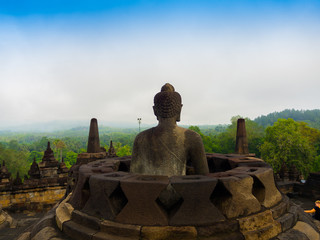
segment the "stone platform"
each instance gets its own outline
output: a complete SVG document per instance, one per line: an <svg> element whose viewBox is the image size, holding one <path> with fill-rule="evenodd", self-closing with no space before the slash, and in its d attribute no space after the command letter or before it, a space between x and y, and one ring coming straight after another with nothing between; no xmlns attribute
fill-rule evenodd
<svg viewBox="0 0 320 240"><path fill-rule="evenodd" d="M207 154L210 173L206 176L198 175L176 176L171 177L161 176L151 176L134 174L120 170L120 166L128 166L128 158L112 158L99 160L80 166L78 170L75 189L69 197L62 202L56 210L56 221L59 228L64 234L72 239L118 240L141 239L186 239L237 240L243 239L250 240L269 239L282 240L286 239L297 240L305 239L310 240L319 239L319 232L311 217L300 208L279 192L275 184L272 169L260 159L249 156L233 154L229 155L215 154Z"/></svg>

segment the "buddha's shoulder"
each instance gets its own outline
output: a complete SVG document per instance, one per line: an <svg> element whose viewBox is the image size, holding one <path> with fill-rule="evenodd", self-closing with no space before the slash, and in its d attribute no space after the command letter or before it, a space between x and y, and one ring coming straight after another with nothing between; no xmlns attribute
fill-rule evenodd
<svg viewBox="0 0 320 240"><path fill-rule="evenodd" d="M141 132L136 136L136 140L139 139L143 139L147 137L151 137L154 130L154 128L150 128L150 129L145 130Z"/></svg>
<svg viewBox="0 0 320 240"><path fill-rule="evenodd" d="M201 139L200 133L199 135L198 133L194 131L189 129L185 129L185 133L184 131L186 137L189 138L197 139Z"/></svg>

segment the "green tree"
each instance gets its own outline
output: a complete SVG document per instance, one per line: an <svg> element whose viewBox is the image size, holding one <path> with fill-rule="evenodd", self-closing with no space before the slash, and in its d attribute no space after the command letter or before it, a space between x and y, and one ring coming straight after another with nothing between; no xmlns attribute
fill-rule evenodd
<svg viewBox="0 0 320 240"><path fill-rule="evenodd" d="M218 148L215 144L215 143L211 137L203 134L198 126L190 126L189 129L194 131L198 133L201 137L204 145L205 151L205 152L209 153L216 152L214 151Z"/></svg>
<svg viewBox="0 0 320 240"><path fill-rule="evenodd" d="M320 136L320 130L312 129L302 122L297 122L292 119L279 119L274 124L266 129L266 135L265 140L260 149L261 149L262 158L266 161L271 164L275 172L279 172L283 163L289 168L294 165L304 176L306 178L314 166L317 150L316 142L319 142Z"/></svg>
<svg viewBox="0 0 320 240"><path fill-rule="evenodd" d="M118 148L118 150L117 152L116 150L117 156L121 157L124 156L128 156L132 154L132 150L130 146L126 145L125 145L122 147Z"/></svg>
<svg viewBox="0 0 320 240"><path fill-rule="evenodd" d="M242 116L235 116L231 118L231 124L222 132L214 136L213 137L214 146L216 147L214 152L227 154L228 153L233 153L235 150L236 140L237 124L237 120ZM249 150L250 153L255 153L257 157L260 157L260 150L259 148L263 141L265 135L264 128L255 122L249 119L250 118L245 118L246 128Z"/></svg>
<svg viewBox="0 0 320 240"><path fill-rule="evenodd" d="M41 162L44 154L43 152L33 151L31 152L30 153L27 159L27 162L31 165L35 157L37 163Z"/></svg>
<svg viewBox="0 0 320 240"><path fill-rule="evenodd" d="M65 142L59 139L56 139L53 143L55 147L56 148L58 153L60 153L60 157L59 159L61 163L62 159L63 155L62 156L63 149L67 148L66 147L66 144L64 143Z"/></svg>
<svg viewBox="0 0 320 240"><path fill-rule="evenodd" d="M12 176L15 177L18 170L20 172L20 176L22 176L26 175L29 169L29 165L27 161L27 159L29 154L27 151L19 150L21 151L12 150L14 149L4 148L3 145L0 149L0 160L1 164L4 160L9 172L12 173Z"/></svg>
<svg viewBox="0 0 320 240"><path fill-rule="evenodd" d="M68 151L66 154L66 158L65 156L64 161L67 167L69 168L74 164L76 163L77 157L78 154L72 151Z"/></svg>

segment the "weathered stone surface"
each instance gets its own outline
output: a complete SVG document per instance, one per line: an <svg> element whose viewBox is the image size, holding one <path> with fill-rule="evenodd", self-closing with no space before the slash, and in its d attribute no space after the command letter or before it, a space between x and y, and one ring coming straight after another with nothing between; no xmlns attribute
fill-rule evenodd
<svg viewBox="0 0 320 240"><path fill-rule="evenodd" d="M174 212L169 221L169 225L207 225L216 222L221 221L226 219L217 208L210 202L210 197L217 183L217 179L210 178L205 176L197 175L191 175L189 176L179 176L171 177L170 181L172 186L180 196L182 196L183 200L180 206L177 206L177 209L173 209Z"/></svg>
<svg viewBox="0 0 320 240"><path fill-rule="evenodd" d="M287 201L283 201L281 202L276 206L271 209L272 213L274 219L276 219L280 217L285 214L288 210L289 206L288 207L288 203Z"/></svg>
<svg viewBox="0 0 320 240"><path fill-rule="evenodd" d="M298 208L299 208L298 206L294 204L294 205L289 206L288 213L289 213L293 214L294 218L295 223L296 222L298 221L298 216L299 218L298 213Z"/></svg>
<svg viewBox="0 0 320 240"><path fill-rule="evenodd" d="M298 221L294 227L292 228L299 231L303 233L311 240L319 240L320 238L319 233L312 227L308 224L304 222Z"/></svg>
<svg viewBox="0 0 320 240"><path fill-rule="evenodd" d="M92 240L140 240L140 237L132 236L124 237L116 235L114 235L104 232L99 232L95 234L94 234L92 238Z"/></svg>
<svg viewBox="0 0 320 240"><path fill-rule="evenodd" d="M1 210L1 204L0 207L0 229L7 227L8 227L12 224L13 220L11 216L7 213L5 211Z"/></svg>
<svg viewBox="0 0 320 240"><path fill-rule="evenodd" d="M76 223L71 220L69 221L68 221L63 224L63 232L68 236L73 239L82 240L91 240L93 236L94 235L99 231L95 230L94 230L81 225Z"/></svg>
<svg viewBox="0 0 320 240"><path fill-rule="evenodd" d="M89 134L88 141L87 149L87 153L95 153L102 152L100 145L100 141L99 136L97 119L93 118L92 117L90 124Z"/></svg>
<svg viewBox="0 0 320 240"><path fill-rule="evenodd" d="M40 175L41 178L57 178L58 176L58 172L57 172L59 164L59 162L54 158L54 154L53 151L50 146L50 142L48 142L47 148L44 153L44 155L41 162L37 165L39 165Z"/></svg>
<svg viewBox="0 0 320 240"><path fill-rule="evenodd" d="M107 152L99 152L97 153L79 153L78 155L76 164L78 165L82 164L86 164L97 160L104 159L107 157Z"/></svg>
<svg viewBox="0 0 320 240"><path fill-rule="evenodd" d="M62 199L65 194L66 190L64 186L50 186L46 187L42 187L29 189L22 189L14 191L0 192L0 204L5 208L9 208L17 210L26 210L26 209L34 211L42 211L51 209L58 201Z"/></svg>
<svg viewBox="0 0 320 240"><path fill-rule="evenodd" d="M291 228L295 225L296 221L295 220L295 215L290 213L287 213L285 214L276 220L281 224L282 230L284 232Z"/></svg>
<svg viewBox="0 0 320 240"><path fill-rule="evenodd" d="M157 126L139 133L135 139L132 154L131 172L139 174L152 175L158 175L173 176L186 175L187 160L194 168L194 173L203 175L209 172L203 144L202 140L199 134L193 131L177 126L176 122L180 120L181 107L182 107L180 94L176 92L173 86L167 83L161 88L161 92L157 93L154 98L154 112L159 122Z"/></svg>
<svg viewBox="0 0 320 240"><path fill-rule="evenodd" d="M39 220L36 224L32 225L30 237L32 238L40 232L43 228L48 227L55 228L56 230L56 225L54 220L55 218L55 212L56 208L54 208L50 210L44 217ZM58 232L58 229L57 230Z"/></svg>
<svg viewBox="0 0 320 240"><path fill-rule="evenodd" d="M278 190L275 185L272 168L265 168L259 167L261 168L247 167L239 167L229 171L230 172L237 173L242 172L249 175L254 179L253 188L253 193L255 196L264 207L269 208L275 205L280 202L282 198L281 194Z"/></svg>
<svg viewBox="0 0 320 240"><path fill-rule="evenodd" d="M86 204L83 209L83 211L94 216L105 219L112 220L114 219L127 203L127 199L122 190L120 186L120 180L128 177L133 175L128 173L122 172L115 173L103 174L96 175L91 177L89 181L90 191L90 195L88 200Z"/></svg>
<svg viewBox="0 0 320 240"><path fill-rule="evenodd" d="M245 237L239 232L232 232L228 233L222 233L208 237L198 237L197 240L245 240Z"/></svg>
<svg viewBox="0 0 320 240"><path fill-rule="evenodd" d="M107 173L113 172L118 170L120 162L119 160L107 159L101 159L103 160L98 160L91 162L90 163L81 165L77 171L75 168L75 172L77 180L76 185L73 191L72 198L71 196L70 202L74 208L79 210L83 208L87 202L90 196L90 189L89 180L92 175Z"/></svg>
<svg viewBox="0 0 320 240"><path fill-rule="evenodd" d="M239 225L238 221L234 220L229 220L231 221L224 221L216 223L210 226L200 226L196 227L198 235L198 239L205 240L244 240L244 236L240 233L239 229Z"/></svg>
<svg viewBox="0 0 320 240"><path fill-rule="evenodd" d="M57 208L56 211L55 217L56 223L59 229L62 231L63 227L63 223L70 220L71 219L71 215L74 209L71 204L70 204L66 201L69 201L71 194L69 194L67 198L62 201Z"/></svg>
<svg viewBox="0 0 320 240"><path fill-rule="evenodd" d="M238 221L234 220L229 220L231 221L224 221L218 222L212 225L204 226L200 226L196 227L197 231L199 236L204 237L212 236L220 233L227 232L232 232L239 231L239 225Z"/></svg>
<svg viewBox="0 0 320 240"><path fill-rule="evenodd" d="M34 159L29 171L28 170L28 175L29 175L31 179L39 179L40 177L40 170L38 164L36 162L35 156Z"/></svg>
<svg viewBox="0 0 320 240"><path fill-rule="evenodd" d="M268 210L263 212L246 217L238 219L240 228L240 230L245 237L246 240L265 240L270 239L276 236L280 233L281 233L281 227L280 223L276 221L272 218L272 214L270 210Z"/></svg>
<svg viewBox="0 0 320 240"><path fill-rule="evenodd" d="M76 210L75 209L72 213L72 221L79 224L83 226L85 226L91 229L97 230L98 231L100 230L100 226L101 220L97 218L86 214L80 211Z"/></svg>
<svg viewBox="0 0 320 240"><path fill-rule="evenodd" d="M248 142L246 134L245 119L243 119L239 118L237 121L237 127L236 142L235 153L240 154L248 154L249 152L248 146Z"/></svg>
<svg viewBox="0 0 320 240"><path fill-rule="evenodd" d="M112 158L117 157L116 151L115 150L113 146L113 142L111 140L110 143L110 147L109 145L108 156L107 154L108 158Z"/></svg>
<svg viewBox="0 0 320 240"><path fill-rule="evenodd" d="M22 234L18 236L17 240L30 240L31 239L30 236L30 232L26 232L22 233Z"/></svg>
<svg viewBox="0 0 320 240"><path fill-rule="evenodd" d="M11 184L10 178L11 174L8 170L5 164L5 162L3 159L3 163L1 167L0 168L0 189L4 189L8 187L10 187L10 182Z"/></svg>
<svg viewBox="0 0 320 240"><path fill-rule="evenodd" d="M228 157L228 161L230 166L232 169L238 167L244 166L249 167L271 167L261 159L256 158L242 155L231 155L229 154L225 156Z"/></svg>
<svg viewBox="0 0 320 240"><path fill-rule="evenodd" d="M118 223L111 221L105 220L101 222L101 232L104 232L109 234L115 236L126 238L135 239L139 239L140 237L141 226L137 225L124 224Z"/></svg>
<svg viewBox="0 0 320 240"><path fill-rule="evenodd" d="M49 240L55 237L58 237L59 235L59 233L54 229L56 228L50 227L45 227L39 231L31 240Z"/></svg>
<svg viewBox="0 0 320 240"><path fill-rule="evenodd" d="M294 229L291 229L287 231L278 235L275 239L276 240L312 240L310 239L303 233L299 231Z"/></svg>
<svg viewBox="0 0 320 240"><path fill-rule="evenodd" d="M163 240L167 239L182 240L193 240L197 238L197 232L195 228L190 226L180 227L164 226L166 227L149 227L143 226L141 232L141 240Z"/></svg>
<svg viewBox="0 0 320 240"><path fill-rule="evenodd" d="M133 176L129 178L123 179L120 184L122 190L126 196L129 201L115 219L115 221L123 223L143 225L168 225L168 219L167 214L156 202L156 200L162 191L166 188L169 183L168 177L164 176L153 176L142 175L138 176Z"/></svg>
<svg viewBox="0 0 320 240"><path fill-rule="evenodd" d="M232 177L220 178L219 182L214 191L212 195L212 200L215 206L228 218L232 218L240 216L249 214L260 211L261 207L257 199L252 195L252 191L253 179L249 175L245 176L242 176L242 178Z"/></svg>

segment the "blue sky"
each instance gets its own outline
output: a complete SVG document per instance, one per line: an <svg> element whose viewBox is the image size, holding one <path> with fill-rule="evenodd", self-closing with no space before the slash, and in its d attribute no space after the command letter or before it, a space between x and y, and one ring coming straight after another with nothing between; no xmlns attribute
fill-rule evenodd
<svg viewBox="0 0 320 240"><path fill-rule="evenodd" d="M320 68L320 1L187 1L0 1L0 110L2 114L0 121L2 126L43 121L64 120L85 120L94 117L104 121L117 122L135 122L137 117L141 117L144 123L157 123L152 111L153 97L165 82L171 82L183 97L182 124L211 124L228 123L231 117L237 115L251 118L288 108L303 109L312 109L319 108Z"/></svg>

